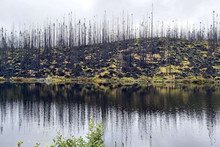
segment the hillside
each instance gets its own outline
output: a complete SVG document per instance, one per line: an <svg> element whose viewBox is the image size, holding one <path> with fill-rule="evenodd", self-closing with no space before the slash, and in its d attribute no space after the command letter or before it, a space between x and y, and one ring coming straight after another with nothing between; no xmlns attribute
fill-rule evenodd
<svg viewBox="0 0 220 147"><path fill-rule="evenodd" d="M132 77L136 79L142 76L151 77L164 77L168 76L176 79L180 79L192 76L201 76L205 78L211 78L220 77L220 49L218 46L214 52L210 48L207 41L192 41L180 39L154 38L153 41L148 39L137 39L108 43L99 44L75 47L50 48L32 49L12 49L14 48L6 49L0 49L0 77L10 78L11 77L30 77L41 78L51 76L63 76L67 78L86 77L93 77L109 79L113 77Z"/></svg>

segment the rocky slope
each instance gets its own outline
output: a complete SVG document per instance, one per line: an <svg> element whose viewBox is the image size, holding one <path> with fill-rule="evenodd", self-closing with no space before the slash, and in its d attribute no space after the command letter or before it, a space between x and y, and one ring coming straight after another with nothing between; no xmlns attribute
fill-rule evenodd
<svg viewBox="0 0 220 147"><path fill-rule="evenodd" d="M154 38L153 40L145 39L136 39L110 43L76 47L72 48L64 48L30 49L0 49L0 77L38 77L59 76L63 76L68 78L75 77L89 77L106 78L108 79L114 77L129 77L138 78L142 76L153 77L171 77L176 79L194 76L201 76L205 78L211 78L220 77L220 47L213 51L210 50L207 41L195 41L161 38Z"/></svg>

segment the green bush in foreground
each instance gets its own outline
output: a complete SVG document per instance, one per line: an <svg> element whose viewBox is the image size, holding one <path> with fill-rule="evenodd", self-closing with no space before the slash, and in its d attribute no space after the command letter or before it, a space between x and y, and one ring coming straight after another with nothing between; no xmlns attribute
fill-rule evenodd
<svg viewBox="0 0 220 147"><path fill-rule="evenodd" d="M53 140L53 145L49 146L52 147L105 147L104 142L102 138L104 134L104 129L103 124L102 122L98 124L95 126L93 118L90 119L89 128L89 132L86 136L86 139L88 140L84 140L81 136L78 138L73 137L68 139L64 138L58 131L58 135ZM20 147L20 145L24 142L18 142L18 147ZM33 147L38 147L41 145L38 143Z"/></svg>

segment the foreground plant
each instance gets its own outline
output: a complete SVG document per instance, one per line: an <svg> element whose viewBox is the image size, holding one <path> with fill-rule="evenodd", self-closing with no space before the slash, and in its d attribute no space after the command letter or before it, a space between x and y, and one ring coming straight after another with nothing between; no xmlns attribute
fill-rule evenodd
<svg viewBox="0 0 220 147"><path fill-rule="evenodd" d="M104 134L104 130L103 123L101 122L95 126L94 120L92 117L90 120L90 123L88 123L89 127L89 133L87 133L86 138L88 140L84 140L81 136L79 138L75 138L74 136L71 138L65 138L58 132L57 136L53 140L53 145L49 146L52 147L105 147L104 142L102 138ZM19 141L18 146L19 147L20 147L21 143ZM41 144L37 143L36 146L37 147Z"/></svg>

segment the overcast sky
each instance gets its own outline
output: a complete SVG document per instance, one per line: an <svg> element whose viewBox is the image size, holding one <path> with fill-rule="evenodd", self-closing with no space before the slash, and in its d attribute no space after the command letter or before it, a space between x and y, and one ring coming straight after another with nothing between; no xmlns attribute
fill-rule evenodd
<svg viewBox="0 0 220 147"><path fill-rule="evenodd" d="M162 20L168 22L173 20L177 20L180 22L184 22L197 23L201 21L205 23L212 20L212 10L219 12L220 0L0 0L0 26L9 27L14 25L31 24L42 24L46 21L48 17L54 19L60 18L71 11L75 14L77 18L85 18L89 19L93 16L97 14L102 17L105 10L107 11L107 14L111 16L112 14L116 15L121 14L123 9L126 12L133 13L136 20L142 19L144 15L151 12L152 2L154 5L154 13L155 17L154 21Z"/></svg>

